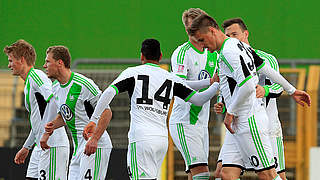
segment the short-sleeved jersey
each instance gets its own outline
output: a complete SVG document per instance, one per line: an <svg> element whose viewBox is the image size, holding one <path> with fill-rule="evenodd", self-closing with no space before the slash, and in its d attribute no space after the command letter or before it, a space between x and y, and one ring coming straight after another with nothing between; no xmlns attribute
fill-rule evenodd
<svg viewBox="0 0 320 180"><path fill-rule="evenodd" d="M202 52L197 49L188 41L182 45L177 48L173 53L171 59L171 69L173 73L182 78L188 80L200 80L208 78L212 78L216 71L217 65L217 52L211 53L206 49ZM210 110L210 101L206 102L203 106L196 106L183 100L179 98L175 98L174 104L169 123L172 124L178 123L197 124L207 127L209 118Z"/></svg>
<svg viewBox="0 0 320 180"><path fill-rule="evenodd" d="M227 110L229 106L236 99L232 98L238 93L240 87L250 79L252 78L257 85L258 81L258 77L256 71L256 65L258 68L260 64L256 64L252 55L252 48L248 45L234 38L227 38L224 42L220 50L219 59L219 69L220 87L221 93L224 99ZM260 100L256 98L256 94L252 93L237 111L237 116L248 116L253 110L255 103L262 103L261 98Z"/></svg>
<svg viewBox="0 0 320 180"><path fill-rule="evenodd" d="M281 124L278 115L277 102L276 97L280 96L283 90L282 86L276 83L272 82L269 78L262 74L261 73L260 75L258 70L259 80L259 85L263 86L267 92L267 96L263 98L264 105L265 105L269 120L270 120L272 124L270 130L273 135L281 136L282 132L281 128ZM265 64L269 66L275 70L279 72L279 67L277 59L272 55L264 52L260 50L255 50L256 54L262 59L263 59Z"/></svg>
<svg viewBox="0 0 320 180"><path fill-rule="evenodd" d="M76 153L79 146L84 146L80 148L84 148L85 142L82 134L85 126L89 123L90 118L93 112L99 98L101 94L101 91L95 83L90 79L78 73L72 72L69 81L65 84L61 84L56 81L53 84L53 90L56 100L58 108L57 110L62 116L71 132L75 149L74 154ZM111 140L106 130L98 142L98 148L112 148Z"/></svg>
<svg viewBox="0 0 320 180"><path fill-rule="evenodd" d="M29 114L29 118L31 126L32 132L35 138L35 143L40 144L40 140L44 132L44 128L45 124L54 119L57 115L56 109L56 105L53 95L52 88L52 84L51 80L47 77L45 73L40 70L35 69L31 68L26 78L24 91L25 97L25 106ZM47 144L51 147L64 146L69 146L67 135L64 128L58 128L50 137Z"/></svg>
<svg viewBox="0 0 320 180"><path fill-rule="evenodd" d="M188 101L196 92L186 86L183 80L175 75L168 72L161 68L155 64L147 63L145 64L129 68L122 72L119 76L111 85L117 93L128 92L130 98L131 106L130 113L131 117L130 128L128 135L129 141L130 143L144 140L153 139L157 136L167 137L168 132L166 124L166 120L171 100L173 96L177 96L184 100Z"/></svg>

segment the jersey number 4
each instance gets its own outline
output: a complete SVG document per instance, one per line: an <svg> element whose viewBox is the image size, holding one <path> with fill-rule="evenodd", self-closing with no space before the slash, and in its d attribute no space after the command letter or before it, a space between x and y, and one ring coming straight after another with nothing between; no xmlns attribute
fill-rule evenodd
<svg viewBox="0 0 320 180"><path fill-rule="evenodd" d="M169 98L172 87L172 81L167 79L160 87L156 92L154 95L154 100L156 100L162 102L163 102L163 109L168 109L168 105L170 104L171 99ZM137 98L136 101L137 104L145 104L152 105L153 103L153 99L149 99L148 95L149 89L149 76L145 75L138 75L138 80L141 80L142 82L142 96L141 98ZM165 95L163 96L160 95L165 91Z"/></svg>

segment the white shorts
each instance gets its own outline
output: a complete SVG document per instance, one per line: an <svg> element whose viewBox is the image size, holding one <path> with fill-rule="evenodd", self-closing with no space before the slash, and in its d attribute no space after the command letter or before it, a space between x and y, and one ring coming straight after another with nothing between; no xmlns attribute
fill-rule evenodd
<svg viewBox="0 0 320 180"><path fill-rule="evenodd" d="M52 147L49 149L42 151L41 152L40 160L38 166L40 167L38 168L39 174L39 179L41 180L52 179L56 179L67 180L68 165L69 159L69 151L70 151L69 147L65 147L61 146L63 147Z"/></svg>
<svg viewBox="0 0 320 180"><path fill-rule="evenodd" d="M242 159L242 157L233 134L231 134L227 129L223 145L222 146L219 153L218 162L222 162L222 166L225 167L237 167L243 170L244 168L245 170L245 165Z"/></svg>
<svg viewBox="0 0 320 180"><path fill-rule="evenodd" d="M27 171L26 177L33 178L39 178L39 174L38 167L42 150L39 146L35 146L33 150L32 151L28 166Z"/></svg>
<svg viewBox="0 0 320 180"><path fill-rule="evenodd" d="M127 160L128 172L130 179L156 179L160 173L160 169L168 148L168 137L156 137L155 139L133 142L128 145Z"/></svg>
<svg viewBox="0 0 320 180"><path fill-rule="evenodd" d="M182 155L184 159L186 167L186 172L188 172L191 168L203 165L206 166L208 165L209 146L209 142L208 129L209 128L200 126L187 124L178 123L176 124L170 124L169 126L170 134L172 138L175 145Z"/></svg>
<svg viewBox="0 0 320 180"><path fill-rule="evenodd" d="M269 137L271 138L271 142L274 155L275 166L277 173L280 173L285 171L285 163L284 152L283 137L281 136L277 137Z"/></svg>
<svg viewBox="0 0 320 180"><path fill-rule="evenodd" d="M256 108L255 112L247 117L239 117L237 125L237 129L233 135L236 143L239 148L242 159L245 167L249 170L262 171L268 169L274 168L273 152L270 138L269 127L270 122L268 118L265 110L263 106L260 106Z"/></svg>
<svg viewBox="0 0 320 180"><path fill-rule="evenodd" d="M84 154L84 149L78 149L75 155L72 156L71 162L69 168L69 173L68 180L82 180L95 179L99 179L104 180L106 176L108 167L109 160L112 148L97 148L96 153L92 154L93 155L88 156Z"/></svg>

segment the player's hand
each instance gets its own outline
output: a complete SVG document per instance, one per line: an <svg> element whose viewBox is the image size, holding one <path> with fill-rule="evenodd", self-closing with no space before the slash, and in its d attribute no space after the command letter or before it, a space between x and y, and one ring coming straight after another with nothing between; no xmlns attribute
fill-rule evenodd
<svg viewBox="0 0 320 180"><path fill-rule="evenodd" d="M83 131L83 136L85 139L86 140L90 139L88 138L91 137L95 129L96 125L94 122L90 121L85 127Z"/></svg>
<svg viewBox="0 0 320 180"><path fill-rule="evenodd" d="M236 132L231 128L232 122L233 124L234 115L230 114L229 114L227 111L224 119L224 123L226 127L230 132L230 133L234 134Z"/></svg>
<svg viewBox="0 0 320 180"><path fill-rule="evenodd" d="M262 86L258 85L256 85L256 98L263 98L265 94L265 90Z"/></svg>
<svg viewBox="0 0 320 180"><path fill-rule="evenodd" d="M48 122L45 126L45 130L47 134L48 133L50 135L53 133L54 129L54 124L52 122Z"/></svg>
<svg viewBox="0 0 320 180"><path fill-rule="evenodd" d="M215 73L213 77L213 78L210 79L210 84L214 84L212 83L217 82L219 83L219 77L217 73Z"/></svg>
<svg viewBox="0 0 320 180"><path fill-rule="evenodd" d="M216 113L217 114L221 114L223 112L224 104L221 102L214 104L214 110Z"/></svg>
<svg viewBox="0 0 320 180"><path fill-rule="evenodd" d="M24 163L26 158L28 155L29 151L28 149L23 147L23 148L20 149L17 153L14 159L14 162L17 164L22 164Z"/></svg>
<svg viewBox="0 0 320 180"><path fill-rule="evenodd" d="M98 141L96 138L90 138L88 142L86 144L84 154L88 155L89 157L92 153L93 154L96 152Z"/></svg>
<svg viewBox="0 0 320 180"><path fill-rule="evenodd" d="M51 147L49 146L48 146L47 142L50 136L48 133L44 133L42 136L41 140L40 141L40 145L42 149L43 150L48 149Z"/></svg>
<svg viewBox="0 0 320 180"><path fill-rule="evenodd" d="M291 95L292 97L296 102L297 103L304 107L304 103L306 103L309 107L311 104L311 99L309 95L309 93L308 95L305 91L297 90Z"/></svg>

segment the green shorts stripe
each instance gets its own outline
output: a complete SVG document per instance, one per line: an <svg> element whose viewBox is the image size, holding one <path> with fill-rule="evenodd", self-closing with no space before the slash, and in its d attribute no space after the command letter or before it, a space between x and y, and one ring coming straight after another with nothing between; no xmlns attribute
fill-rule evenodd
<svg viewBox="0 0 320 180"><path fill-rule="evenodd" d="M268 162L264 156L263 150L264 151L263 147L261 143L260 137L256 126L254 116L251 116L249 119L249 124L252 137L257 151L260 159L264 168L268 167Z"/></svg>
<svg viewBox="0 0 320 180"><path fill-rule="evenodd" d="M138 172L137 162L136 155L136 142L132 143L131 143L130 147L131 146L130 150L131 152L131 167L132 179L137 180L138 180L138 175L139 177Z"/></svg>
<svg viewBox="0 0 320 180"><path fill-rule="evenodd" d="M191 163L191 160L188 148L185 137L184 130L182 123L178 123L177 126L179 138L180 143L182 148L184 152L184 153L187 163L188 167Z"/></svg>
<svg viewBox="0 0 320 180"><path fill-rule="evenodd" d="M263 146L260 136L258 130L256 123L255 117L253 115L253 120L254 124L258 137L259 142L262 150L263 156L265 159L267 166L268 168L270 165L270 164L264 149Z"/></svg>

